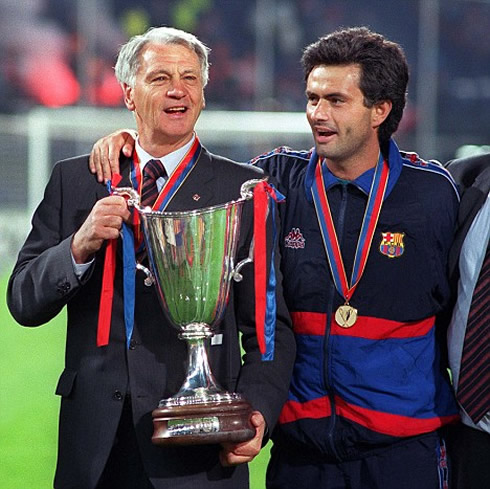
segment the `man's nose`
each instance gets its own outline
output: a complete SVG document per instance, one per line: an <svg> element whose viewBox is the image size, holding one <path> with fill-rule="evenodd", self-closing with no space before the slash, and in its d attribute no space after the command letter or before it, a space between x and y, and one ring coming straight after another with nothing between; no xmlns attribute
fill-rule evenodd
<svg viewBox="0 0 490 489"><path fill-rule="evenodd" d="M168 97L181 98L185 96L185 91L184 91L182 82L179 80L172 80L168 89L167 93Z"/></svg>
<svg viewBox="0 0 490 489"><path fill-rule="evenodd" d="M312 111L312 117L316 120L327 120L330 118L329 109L329 105L327 101L323 100L319 100L317 104L315 106Z"/></svg>

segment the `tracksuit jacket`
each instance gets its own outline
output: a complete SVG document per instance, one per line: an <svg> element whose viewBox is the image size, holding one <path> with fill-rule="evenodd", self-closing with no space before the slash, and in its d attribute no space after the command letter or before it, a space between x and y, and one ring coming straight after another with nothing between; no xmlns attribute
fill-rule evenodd
<svg viewBox="0 0 490 489"><path fill-rule="evenodd" d="M453 180L439 163L422 161L415 153L401 153L392 139L384 152L388 157L390 173L384 200L364 273L349 303L359 311L355 326L345 329L337 325L334 319L335 310L345 302L334 286L311 193L315 164L309 151L296 152L284 146L250 161L265 169L278 183L278 190L286 196L286 202L280 206L282 267L286 300L293 322L297 345L297 355L288 398L273 436L275 446L328 461L354 460L406 438L431 432L458 419L458 411L436 337L435 316L446 304L450 294L446 270L448 250L453 237L459 199ZM353 182L340 181L327 171L325 186L347 275L349 279L374 170L369 170Z"/></svg>

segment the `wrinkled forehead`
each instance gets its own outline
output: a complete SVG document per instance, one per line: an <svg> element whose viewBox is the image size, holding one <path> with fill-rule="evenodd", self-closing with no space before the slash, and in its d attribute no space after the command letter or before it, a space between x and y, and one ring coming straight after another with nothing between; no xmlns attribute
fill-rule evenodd
<svg viewBox="0 0 490 489"><path fill-rule="evenodd" d="M145 45L140 54L137 73L142 74L151 71L159 70L166 71L191 72L196 74L202 77L202 66L199 58L195 51L186 45L174 43L161 44L152 42Z"/></svg>

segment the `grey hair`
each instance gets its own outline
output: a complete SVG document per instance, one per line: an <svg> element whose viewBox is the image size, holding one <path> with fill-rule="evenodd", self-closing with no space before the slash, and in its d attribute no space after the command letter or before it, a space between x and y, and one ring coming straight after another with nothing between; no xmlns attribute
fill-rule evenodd
<svg viewBox="0 0 490 489"><path fill-rule="evenodd" d="M201 66L201 75L203 87L207 85L209 78L209 65L208 56L210 49L192 34L172 27L155 27L149 29L143 34L134 36L125 44L120 49L115 67L115 74L119 83L124 83L133 88L134 86L137 72L140 66L140 55L144 47L149 43L155 43L164 45L169 44L176 44L185 46L195 52L199 59Z"/></svg>

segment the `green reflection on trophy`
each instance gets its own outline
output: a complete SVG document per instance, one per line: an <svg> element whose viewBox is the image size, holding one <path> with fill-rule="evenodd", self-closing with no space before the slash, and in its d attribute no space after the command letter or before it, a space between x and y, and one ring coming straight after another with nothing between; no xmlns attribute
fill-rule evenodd
<svg viewBox="0 0 490 489"><path fill-rule="evenodd" d="M249 180L242 185L240 198L235 201L192 211L176 212L161 212L139 207L138 196L132 189L117 189L118 193L130 193L130 202L140 213L151 272L146 271L156 285L161 304L172 325L179 330L179 338L186 341L188 349L187 373L184 383L174 396L160 401L159 405L153 412L154 431L152 441L156 444L183 444L217 443L225 441L238 442L252 438L256 432L250 422L252 407L240 394L227 392L218 384L210 369L207 351L216 326L222 318L227 304L232 279L241 280L240 268L251 261L250 255L235 266L235 257L239 236L242 208L245 201L253 198L252 189L260 180Z"/></svg>

